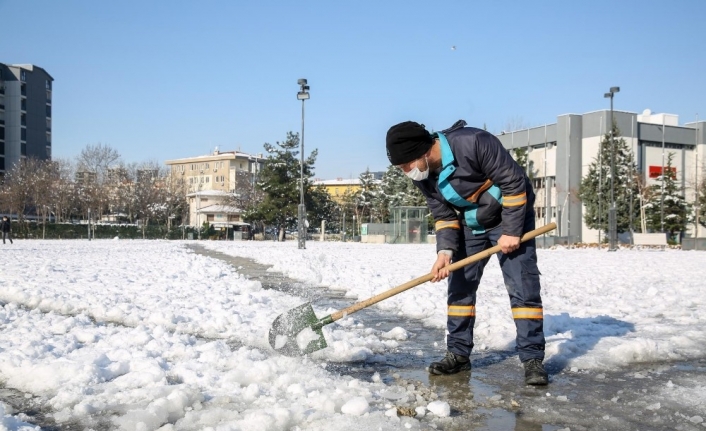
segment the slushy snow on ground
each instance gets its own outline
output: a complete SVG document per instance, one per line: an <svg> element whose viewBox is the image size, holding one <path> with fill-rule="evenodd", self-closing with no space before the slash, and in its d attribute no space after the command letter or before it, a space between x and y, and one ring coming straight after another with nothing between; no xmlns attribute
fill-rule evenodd
<svg viewBox="0 0 706 431"><path fill-rule="evenodd" d="M390 413L400 400L414 400L416 395L399 386L392 390L378 376L366 381L329 372L322 367L326 362L355 362L390 353L409 336L404 326L385 333L365 326L349 316L323 328L330 347L300 359L274 354L267 339L270 326L276 316L306 301L262 286L223 262L194 253L185 242L149 241L35 241L20 241L0 249L3 268L0 278L0 382L48 407L57 424L79 424L84 427L101 426L127 430L239 430L420 429L419 417L448 417L449 405L442 401L416 405L419 418L401 417ZM570 369L608 370L639 362L685 360L703 357L706 340L706 297L701 290L706 274L703 253L675 251L658 252L578 250L539 250L539 267L542 273L547 359ZM344 291L352 304L427 273L435 257L434 245L388 245L307 242L307 250L297 250L297 242L203 242L199 245L273 265L272 269L320 288ZM496 258L488 263L478 297L475 341L478 351L512 350L516 333ZM390 315L422 320L426 325L444 329L446 318L446 289L443 283L425 284L375 305ZM16 416L0 404L1 425L10 430L34 429L23 416ZM688 397L689 402L706 405L706 387L686 394L676 387L664 389L665 398ZM318 317L336 311L316 309Z"/></svg>

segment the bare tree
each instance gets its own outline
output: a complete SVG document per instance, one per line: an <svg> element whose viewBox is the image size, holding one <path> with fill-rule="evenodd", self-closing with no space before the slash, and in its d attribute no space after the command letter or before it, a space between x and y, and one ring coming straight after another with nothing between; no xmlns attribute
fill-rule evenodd
<svg viewBox="0 0 706 431"><path fill-rule="evenodd" d="M91 207L94 211L99 220L108 206L109 193L106 187L110 169L118 165L120 158L119 152L108 145L100 143L94 145L92 144L87 145L80 153L77 161L78 165L78 170L91 173L95 175L95 184L83 184L83 191L90 196Z"/></svg>
<svg viewBox="0 0 706 431"><path fill-rule="evenodd" d="M184 178L180 176L166 174L166 176L161 180L163 184L163 196L166 209L167 225L168 229L172 229L172 224L171 220L178 219L182 225L185 223L186 216L188 213L188 203L186 199L186 182Z"/></svg>
<svg viewBox="0 0 706 431"><path fill-rule="evenodd" d="M264 199L265 194L260 188L256 187L253 174L246 171L236 171L235 178L235 183L233 189L231 190L232 194L225 201L225 205L236 207L244 213L258 206Z"/></svg>
<svg viewBox="0 0 706 431"><path fill-rule="evenodd" d="M101 185L107 178L109 168L117 165L120 159L119 152L108 145L99 143L94 145L88 144L81 152L78 157L78 169L95 173L98 181Z"/></svg>
<svg viewBox="0 0 706 431"><path fill-rule="evenodd" d="M34 203L33 200L33 191L35 187L36 174L39 169L40 162L36 159L32 158L28 158L22 160L13 166L6 174L4 178L2 190L2 199L11 214L17 214L20 229L24 231L24 225L25 215Z"/></svg>
<svg viewBox="0 0 706 431"><path fill-rule="evenodd" d="M503 131L508 132L527 129L531 127L529 123L524 120L522 116L516 115L509 118L506 122Z"/></svg>
<svg viewBox="0 0 706 431"><path fill-rule="evenodd" d="M140 220L142 227L143 238L145 238L145 231L151 219L158 219L166 214L166 207L164 201L164 192L163 180L165 176L163 168L156 162L146 162L137 166L134 172L134 200L136 213Z"/></svg>
<svg viewBox="0 0 706 431"><path fill-rule="evenodd" d="M56 222L69 219L76 202L76 193L74 180L75 170L75 166L70 160L62 159L55 159L53 162L56 175L55 182L52 187L52 205L54 209L54 213Z"/></svg>
<svg viewBox="0 0 706 431"><path fill-rule="evenodd" d="M55 184L57 184L59 175L57 167L53 162L49 161L37 160L35 164L34 178L31 182L31 191L34 208L36 214L42 216L42 238L45 239L46 229L47 217L51 212L51 206L54 201Z"/></svg>

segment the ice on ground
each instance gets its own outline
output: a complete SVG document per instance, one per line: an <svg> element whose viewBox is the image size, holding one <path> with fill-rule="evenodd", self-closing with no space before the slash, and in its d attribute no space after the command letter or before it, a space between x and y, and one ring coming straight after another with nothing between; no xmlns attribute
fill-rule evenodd
<svg viewBox="0 0 706 431"><path fill-rule="evenodd" d="M428 404L426 408L433 414L440 417L448 417L450 414L450 406L447 402L443 401L433 401Z"/></svg>
<svg viewBox="0 0 706 431"><path fill-rule="evenodd" d="M382 334L382 337L388 339L392 339L400 341L403 341L408 339L408 335L407 331L403 328L399 327L396 327L391 330L387 332Z"/></svg>
<svg viewBox="0 0 706 431"><path fill-rule="evenodd" d="M355 397L344 404L341 408L342 413L350 415L359 416L363 414L368 412L370 407L367 400L363 397Z"/></svg>

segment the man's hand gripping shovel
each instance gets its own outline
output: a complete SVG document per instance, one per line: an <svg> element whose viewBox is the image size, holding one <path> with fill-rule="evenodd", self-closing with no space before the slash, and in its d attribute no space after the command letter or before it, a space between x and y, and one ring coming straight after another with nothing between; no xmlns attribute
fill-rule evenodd
<svg viewBox="0 0 706 431"><path fill-rule="evenodd" d="M431 280L434 276L429 273L372 297L354 304L320 319L317 318L310 303L303 304L282 314L275 319L269 333L269 342L273 349L288 356L297 356L307 354L325 348L327 344L322 331L322 327L367 307ZM489 257L501 251L500 245L490 248L447 266L448 270L452 272L472 263ZM521 238L521 242L524 242L555 229L556 223L551 223L526 233Z"/></svg>

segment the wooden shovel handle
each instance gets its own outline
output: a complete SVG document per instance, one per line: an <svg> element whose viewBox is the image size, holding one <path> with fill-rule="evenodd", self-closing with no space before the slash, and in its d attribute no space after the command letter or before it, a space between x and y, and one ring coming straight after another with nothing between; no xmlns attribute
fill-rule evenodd
<svg viewBox="0 0 706 431"><path fill-rule="evenodd" d="M362 301L356 303L342 310L340 310L330 315L331 322L338 320L346 315L351 314L395 295L431 280L434 274L430 273L414 279L396 287ZM496 253L501 251L501 247L497 245L446 266L450 272L457 270L469 264L491 256ZM520 241L524 242L535 237L553 230L557 227L553 222L526 233L521 237Z"/></svg>

